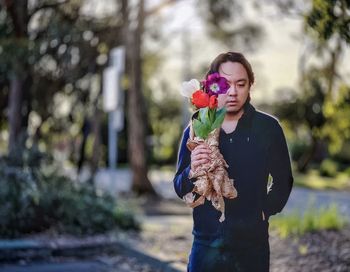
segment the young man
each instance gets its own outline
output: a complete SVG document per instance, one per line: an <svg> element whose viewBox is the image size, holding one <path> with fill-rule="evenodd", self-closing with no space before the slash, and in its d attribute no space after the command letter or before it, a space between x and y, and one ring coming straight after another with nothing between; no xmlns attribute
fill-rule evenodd
<svg viewBox="0 0 350 272"><path fill-rule="evenodd" d="M220 151L229 166L228 171L229 178L234 179L234 185L238 193L238 197L233 199L225 199L225 221L219 222L220 212L213 207L210 201L206 200L204 204L194 208L193 213L194 224L193 229L194 238L188 265L188 271L202 272L209 271L233 271L262 272L269 271L270 250L269 245L268 223L269 217L281 211L289 198L293 183L290 160L286 141L281 127L277 119L265 113L256 110L250 103L250 89L254 81L254 76L251 66L242 54L234 52L229 52L220 55L213 61L207 75L217 72L229 82L230 87L226 94L219 94L218 99L218 106L227 108L226 116L220 130L219 143ZM184 131L179 151L177 169L174 180L174 187L177 194L180 198L193 190L195 180L188 178L190 170L194 170L200 165L208 161L210 150L205 144L199 145L191 153L185 145L189 137L189 126ZM273 179L273 184L268 193L267 187L269 174Z"/></svg>

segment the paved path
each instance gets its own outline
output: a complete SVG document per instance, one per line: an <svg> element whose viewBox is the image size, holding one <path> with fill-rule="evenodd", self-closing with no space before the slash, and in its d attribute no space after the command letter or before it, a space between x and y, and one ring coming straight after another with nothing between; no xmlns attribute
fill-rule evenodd
<svg viewBox="0 0 350 272"><path fill-rule="evenodd" d="M73 257L69 258L56 258L52 260L42 261L33 261L28 264L24 262L16 264L0 264L0 272L132 272L182 272L168 262L159 260L153 256L151 256L147 250L139 251L130 248L127 252L116 252L113 254L103 255L102 251L100 255L94 255L87 259L78 259Z"/></svg>
<svg viewBox="0 0 350 272"><path fill-rule="evenodd" d="M294 187L291 194L284 211L288 212L292 211L296 209L301 212L310 204L310 202L314 201L314 206L317 208L328 206L332 203L336 203L341 213L342 214L350 219L350 192L344 192L340 191L328 190L323 191L315 190L299 187ZM156 190L160 192L164 197L171 199L178 198L174 191L172 181L173 173L169 171L169 172L152 171L150 176L153 184L155 185Z"/></svg>
<svg viewBox="0 0 350 272"><path fill-rule="evenodd" d="M311 203L317 208L329 206L331 203L335 203L339 207L339 212L350 219L350 192L332 191L329 190L325 191L320 191L303 188L298 187L294 187L291 194L287 204L285 208L286 212L294 211L295 209L299 211L304 211L307 206Z"/></svg>
<svg viewBox="0 0 350 272"><path fill-rule="evenodd" d="M298 187L294 187L284 211L289 212L296 209L302 212L309 205L311 201L314 201L315 207L319 208L323 206L328 206L332 203L337 204L340 212L350 219L350 192L332 191L331 190L321 191ZM102 168L98 173L95 180L97 186L110 192L116 195L120 192L125 192L130 190L131 186L131 173L129 169L119 169L112 172ZM169 170L165 171L155 169L149 172L149 176L156 190L166 199L176 199L178 198L174 191L172 180L174 176L174 172Z"/></svg>
<svg viewBox="0 0 350 272"><path fill-rule="evenodd" d="M23 265L12 265L0 266L0 271L3 272L81 272L102 272L107 271L108 267L105 265L97 262L89 261L73 261L75 262L55 263L39 263L28 265L29 266ZM115 271L126 272L127 270L119 270L113 270Z"/></svg>

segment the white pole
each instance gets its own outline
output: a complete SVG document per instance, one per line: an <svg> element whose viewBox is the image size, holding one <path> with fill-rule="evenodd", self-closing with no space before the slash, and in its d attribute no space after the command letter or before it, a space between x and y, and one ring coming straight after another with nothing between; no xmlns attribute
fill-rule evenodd
<svg viewBox="0 0 350 272"><path fill-rule="evenodd" d="M117 165L118 155L118 131L123 130L123 124L124 114L123 109L124 101L124 97L123 93L121 89L121 78L125 68L125 48L121 46L111 50L110 55L110 66L105 69L103 76L103 100L104 110L108 112L108 164L110 169L116 169Z"/></svg>

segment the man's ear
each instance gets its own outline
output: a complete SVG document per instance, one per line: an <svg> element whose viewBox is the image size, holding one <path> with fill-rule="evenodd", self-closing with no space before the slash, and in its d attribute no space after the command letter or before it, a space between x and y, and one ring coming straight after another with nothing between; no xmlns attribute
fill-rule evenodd
<svg viewBox="0 0 350 272"><path fill-rule="evenodd" d="M250 90L249 89L248 96L246 102L250 102L251 100L250 94Z"/></svg>

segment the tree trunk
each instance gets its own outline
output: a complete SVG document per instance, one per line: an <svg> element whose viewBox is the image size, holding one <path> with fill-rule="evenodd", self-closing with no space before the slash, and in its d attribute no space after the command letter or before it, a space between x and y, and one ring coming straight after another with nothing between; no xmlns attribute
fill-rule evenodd
<svg viewBox="0 0 350 272"><path fill-rule="evenodd" d="M127 48L127 53L129 64L129 73L131 84L128 94L128 150L131 167L133 175L132 182L132 190L138 194L146 194L157 195L147 175L148 169L146 157L145 128L145 123L143 119L144 108L145 104L142 91L142 71L141 48L144 19L144 0L139 0L139 6L138 23L135 30L128 29L130 32L124 37L128 37L126 42Z"/></svg>
<svg viewBox="0 0 350 272"><path fill-rule="evenodd" d="M24 87L26 87L29 92L30 86L24 86L26 79L26 61L18 58L18 56L14 56L13 58L10 82L10 89L8 105L9 109L8 117L9 131L9 141L8 150L9 154L13 151L18 143L21 132L26 130L26 127L22 130L23 125L27 125L26 117L28 120L28 112L23 112L23 100L27 97L24 97ZM19 39L27 39L28 10L27 9L27 0L16 1L8 0L3 3L5 6L8 13L11 18L16 37ZM26 101L30 104L30 99ZM29 110L28 104L26 111Z"/></svg>
<svg viewBox="0 0 350 272"><path fill-rule="evenodd" d="M10 155L13 151L18 143L22 125L22 117L21 113L23 93L22 92L23 81L21 79L15 72L10 81L10 86L9 101L8 105L9 109L8 117L9 123L8 121L9 127L9 142L8 151Z"/></svg>
<svg viewBox="0 0 350 272"><path fill-rule="evenodd" d="M328 67L328 81L327 94L331 96L333 95L333 98L335 98L336 92L335 94L333 90L334 84L334 82L337 75L337 71L338 61L340 56L342 52L342 48L341 44L342 42L340 38L338 38L336 48L330 52L331 56L330 62Z"/></svg>
<svg viewBox="0 0 350 272"><path fill-rule="evenodd" d="M306 172L307 168L307 167L312 160L317 149L318 141L315 137L312 137L312 139L311 148L304 153L298 161L297 163L298 169L299 172L304 173Z"/></svg>
<svg viewBox="0 0 350 272"><path fill-rule="evenodd" d="M85 117L81 129L82 140L81 144L79 148L79 156L77 164L77 171L79 175L81 171L84 163L86 159L86 154L85 149L87 140L90 133L90 121L88 117Z"/></svg>
<svg viewBox="0 0 350 272"><path fill-rule="evenodd" d="M94 117L92 120L92 132L94 136L93 147L93 152L91 162L91 173L92 177L94 176L98 168L101 154L101 112L96 106L95 110Z"/></svg>

